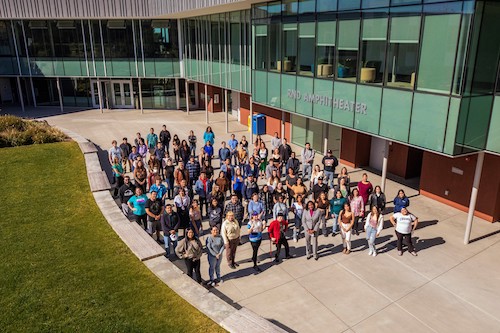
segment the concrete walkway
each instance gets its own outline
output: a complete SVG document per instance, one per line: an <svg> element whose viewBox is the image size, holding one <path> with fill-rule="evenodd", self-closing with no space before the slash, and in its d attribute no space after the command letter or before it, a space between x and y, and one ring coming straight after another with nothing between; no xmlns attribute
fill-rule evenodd
<svg viewBox="0 0 500 333"><path fill-rule="evenodd" d="M376 243L380 254L375 258L367 255L365 233L353 237L353 252L349 255L341 254L341 237L319 237L320 261L306 260L303 239L296 243L290 242L292 252L296 258L274 265L269 258L269 240L262 241L259 258L263 273L254 274L251 262L251 249L248 242L238 248L237 256L240 266L238 270L231 270L223 263L224 283L211 291L231 304L248 308L288 331L305 332L383 332L391 331L429 332L500 332L500 259L500 226L475 218L471 237L478 240L466 246L462 244L467 214L420 195L415 190L388 180L386 195L390 201L400 188L404 188L411 201L410 211L420 218L420 226L413 234L419 257L412 257L406 252L401 258L396 254L394 230L387 223ZM142 115L137 110L112 110L102 114L97 110L86 111L46 117L50 124L61 126L81 134L104 149L108 149L113 139L120 140L124 135L132 140L138 130L145 136L151 126L158 132L165 123L172 134L177 133L182 140L192 128L200 139L206 125L203 111L192 112L188 117L184 112L149 110ZM225 132L224 114L210 114L210 123L216 135L216 148L220 147L220 140L230 138ZM229 129L239 138L250 133L235 120L231 120ZM352 181L359 181L363 171L350 169ZM202 258L202 278L207 279L208 263ZM375 185L379 183L381 177L369 172L369 179Z"/></svg>

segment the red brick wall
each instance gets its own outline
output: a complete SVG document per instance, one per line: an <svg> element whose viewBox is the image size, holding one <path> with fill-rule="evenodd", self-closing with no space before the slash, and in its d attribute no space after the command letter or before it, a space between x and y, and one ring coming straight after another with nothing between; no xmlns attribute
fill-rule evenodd
<svg viewBox="0 0 500 333"><path fill-rule="evenodd" d="M355 167L367 165L369 164L371 144L371 137L367 135L354 131L343 128L341 136L341 148L340 159L346 164Z"/></svg>

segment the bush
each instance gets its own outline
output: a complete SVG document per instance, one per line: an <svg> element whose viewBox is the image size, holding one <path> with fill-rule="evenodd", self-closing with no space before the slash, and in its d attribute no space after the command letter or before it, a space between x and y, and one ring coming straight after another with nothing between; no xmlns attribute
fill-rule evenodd
<svg viewBox="0 0 500 333"><path fill-rule="evenodd" d="M68 139L64 133L59 130L52 127L45 121L40 121L24 119L9 115L0 116L0 147L9 147L36 144L50 143L64 141Z"/></svg>

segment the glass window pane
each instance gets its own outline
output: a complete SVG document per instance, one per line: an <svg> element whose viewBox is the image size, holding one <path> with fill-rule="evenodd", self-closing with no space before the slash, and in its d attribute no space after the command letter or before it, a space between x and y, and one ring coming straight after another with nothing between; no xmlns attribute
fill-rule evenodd
<svg viewBox="0 0 500 333"><path fill-rule="evenodd" d="M267 57L268 49L267 38L268 40L267 33L267 25L256 25L252 28L254 29L254 35L255 55L254 60L255 62L253 67L256 69L261 69L265 70L267 67Z"/></svg>
<svg viewBox="0 0 500 333"><path fill-rule="evenodd" d="M421 19L420 16L412 16L408 17L393 17L391 20L391 26L390 43L418 43L419 37L420 27L420 23Z"/></svg>
<svg viewBox="0 0 500 333"><path fill-rule="evenodd" d="M387 34L387 26L388 22L387 18L374 18L370 19L363 19L363 27L362 40L386 40Z"/></svg>
<svg viewBox="0 0 500 333"><path fill-rule="evenodd" d="M491 118L488 138L487 145L487 149L495 152L500 153L500 131L498 130L500 127L500 97L496 96L494 100L494 104Z"/></svg>
<svg viewBox="0 0 500 333"><path fill-rule="evenodd" d="M300 0L299 7L299 14L310 13L314 13L315 11L315 0Z"/></svg>
<svg viewBox="0 0 500 333"><path fill-rule="evenodd" d="M390 1L388 0L362 0L362 8L371 8L388 7Z"/></svg>
<svg viewBox="0 0 500 333"><path fill-rule="evenodd" d="M392 6L404 5L409 4L417 4L421 3L421 0L392 0L391 3Z"/></svg>
<svg viewBox="0 0 500 333"><path fill-rule="evenodd" d="M291 16L292 15L297 15L298 9L298 0L283 0L283 15Z"/></svg>
<svg viewBox="0 0 500 333"><path fill-rule="evenodd" d="M330 22L318 22L317 29L318 29L316 53L316 61L317 65L316 70L316 77L333 77L334 71L333 72L334 64L335 45L336 27L336 21L332 21Z"/></svg>
<svg viewBox="0 0 500 333"><path fill-rule="evenodd" d="M460 26L460 14L451 14L449 15L438 15L426 16L424 22L424 30L423 34L421 56L417 80L418 80L417 89L431 91L449 93L452 85L453 73L457 43L457 39ZM446 34L441 33L446 30Z"/></svg>
<svg viewBox="0 0 500 333"><path fill-rule="evenodd" d="M413 93L405 91L392 89L384 89L383 94L382 109L381 113L380 130L379 134L386 137L404 142L408 142L410 117Z"/></svg>
<svg viewBox="0 0 500 333"><path fill-rule="evenodd" d="M231 13L230 34L230 42L231 64L240 64L240 47L241 43L240 40L241 32L240 34L239 12L234 12L236 13Z"/></svg>
<svg viewBox="0 0 500 333"><path fill-rule="evenodd" d="M269 26L269 37L270 41L269 50L270 51L269 58L269 70L278 70L278 64L281 59L281 23L271 23Z"/></svg>
<svg viewBox="0 0 500 333"><path fill-rule="evenodd" d="M268 14L268 5L266 4L261 4L263 5L259 5L253 6L252 11L252 17L255 19L262 18L266 18Z"/></svg>
<svg viewBox="0 0 500 333"><path fill-rule="evenodd" d="M291 114L292 132L292 143L296 144L300 146L304 146L306 141L307 118Z"/></svg>
<svg viewBox="0 0 500 333"><path fill-rule="evenodd" d="M282 8L283 8L281 2L282 1L276 1L268 4L268 12L270 17L281 16Z"/></svg>
<svg viewBox="0 0 500 333"><path fill-rule="evenodd" d="M363 22L362 45L362 51L360 67L360 82L367 83L382 83L383 79L385 54L386 46L387 26L388 22L387 18L375 18L373 19L364 19Z"/></svg>
<svg viewBox="0 0 500 333"><path fill-rule="evenodd" d="M297 30L297 24L293 23L294 24L283 24L283 45L284 49L283 56L283 63L278 65L278 70L282 70L284 72L296 72L297 56L297 37L298 39Z"/></svg>
<svg viewBox="0 0 500 333"><path fill-rule="evenodd" d="M348 10L359 9L360 7L361 0L337 0L339 1L338 5L338 9L341 10Z"/></svg>
<svg viewBox="0 0 500 333"><path fill-rule="evenodd" d="M300 69L299 73L302 75L308 75L312 76L314 68L314 59L315 27L315 22L309 23L301 23L299 26L299 57Z"/></svg>
<svg viewBox="0 0 500 333"><path fill-rule="evenodd" d="M339 21L338 42L337 78L340 79L354 81L356 81L359 38L359 20L346 20L344 21Z"/></svg>
<svg viewBox="0 0 500 333"><path fill-rule="evenodd" d="M317 5L316 11L319 12L336 11L337 9L337 0L317 0Z"/></svg>

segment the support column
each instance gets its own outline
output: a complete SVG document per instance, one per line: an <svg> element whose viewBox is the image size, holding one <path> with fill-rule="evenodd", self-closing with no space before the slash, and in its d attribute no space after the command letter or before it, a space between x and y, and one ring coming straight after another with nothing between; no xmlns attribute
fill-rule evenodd
<svg viewBox="0 0 500 333"><path fill-rule="evenodd" d="M464 239L464 244L468 245L470 241L470 237L476 204L479 186L483 167L484 157L484 150L478 154L475 171L472 190L471 195L468 214Z"/></svg>
<svg viewBox="0 0 500 333"><path fill-rule="evenodd" d="M190 111L190 106L189 89L189 84L186 78L185 81L185 89L186 107L187 115L189 115Z"/></svg>
<svg viewBox="0 0 500 333"><path fill-rule="evenodd" d="M138 82L139 96L139 101L141 114L143 114L144 113L143 106L142 88L142 83L141 78L138 78Z"/></svg>
<svg viewBox="0 0 500 333"><path fill-rule="evenodd" d="M35 93L32 77L30 77L30 83L32 95L33 101L33 105L36 109L37 106Z"/></svg>
<svg viewBox="0 0 500 333"><path fill-rule="evenodd" d="M97 79L97 90L99 102L99 109L102 114L103 112L103 106L102 93L101 89L102 91L101 83L100 79Z"/></svg>
<svg viewBox="0 0 500 333"><path fill-rule="evenodd" d="M206 123L209 124L208 106L208 88L206 83L205 85L205 103L206 119Z"/></svg>
<svg viewBox="0 0 500 333"><path fill-rule="evenodd" d="M383 160L382 168L381 183L381 188L382 192L385 192L386 184L387 170L389 151L389 141L387 140L385 140L385 144Z"/></svg>
<svg viewBox="0 0 500 333"><path fill-rule="evenodd" d="M280 136L282 140L285 136L285 113L286 112L282 111L281 128L281 136Z"/></svg>
<svg viewBox="0 0 500 333"><path fill-rule="evenodd" d="M59 76L56 80L56 82L58 93L60 105L61 114L62 113L64 112L63 105L63 101L61 88L60 84L60 80Z"/></svg>
<svg viewBox="0 0 500 333"><path fill-rule="evenodd" d="M177 110L180 110L180 95L179 80L177 77L174 82L175 82L176 98L176 106Z"/></svg>
<svg viewBox="0 0 500 333"><path fill-rule="evenodd" d="M21 105L22 111L25 112L24 98L23 97L22 88L20 78L18 75L17 79L17 83L18 87L19 97Z"/></svg>
<svg viewBox="0 0 500 333"><path fill-rule="evenodd" d="M225 117L226 133L229 133L228 114L228 93L227 89L224 89L225 107Z"/></svg>
<svg viewBox="0 0 500 333"><path fill-rule="evenodd" d="M253 135L253 109L252 96L250 96L250 142L252 143L254 142Z"/></svg>

